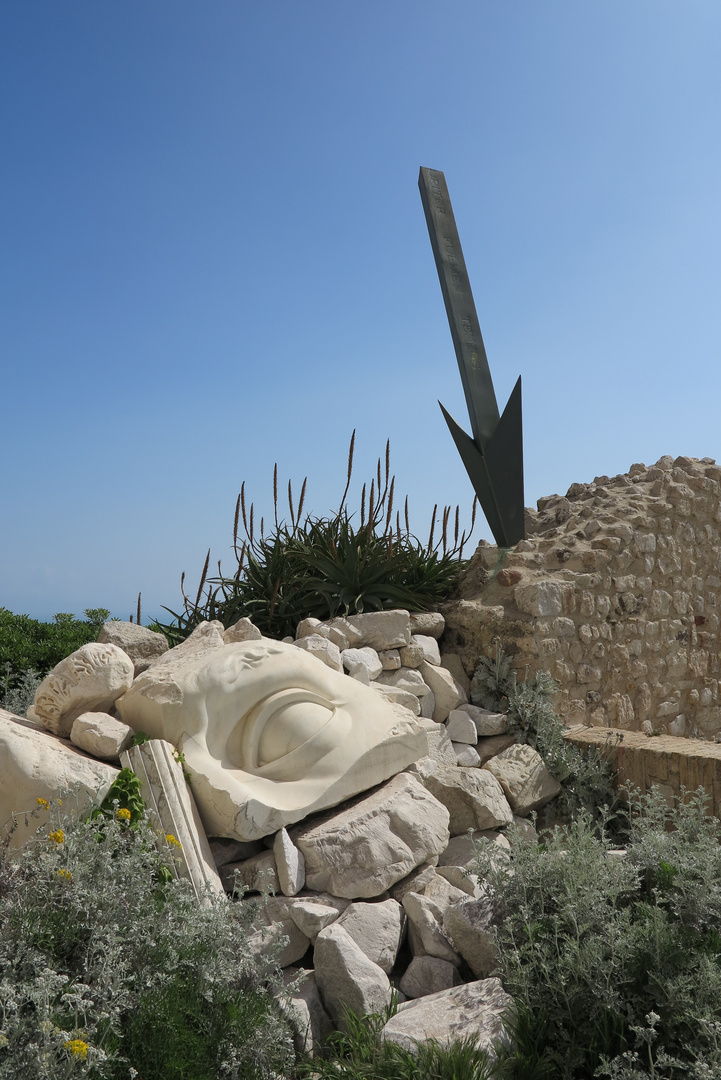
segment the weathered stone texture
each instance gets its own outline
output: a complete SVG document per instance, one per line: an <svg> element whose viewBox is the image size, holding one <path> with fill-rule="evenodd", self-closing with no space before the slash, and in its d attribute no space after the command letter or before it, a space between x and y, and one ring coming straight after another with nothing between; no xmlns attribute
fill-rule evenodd
<svg viewBox="0 0 721 1080"><path fill-rule="evenodd" d="M573 484L565 496L554 495L538 500L538 512L527 511L527 537L505 556L502 574L491 575L500 562L498 549L482 541L463 576L459 599L442 606L446 621L443 650L459 653L467 672L471 674L480 654L493 655L493 638L499 635L520 677L547 669L562 686L554 705L568 723L639 730L647 721L655 733L713 739L721 730L719 611L721 607L721 467L711 459L666 456L651 467L634 464L626 475L596 477L591 484Z"/></svg>

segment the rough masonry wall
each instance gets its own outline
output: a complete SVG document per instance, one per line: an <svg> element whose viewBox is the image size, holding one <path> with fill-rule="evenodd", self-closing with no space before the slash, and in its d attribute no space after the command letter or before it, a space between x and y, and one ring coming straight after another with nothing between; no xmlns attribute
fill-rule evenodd
<svg viewBox="0 0 721 1080"><path fill-rule="evenodd" d="M651 467L634 464L626 475L597 477L592 484L572 484L565 497L554 495L538 500L538 511L527 510L527 537L507 553L482 541L461 581L460 599L445 605L444 650L458 652L469 675L481 654L492 654L494 637L500 638L520 675L547 669L562 685L556 706L566 721L708 739L721 738L721 705L719 697L719 615L721 608L721 469L711 458L666 457Z"/></svg>

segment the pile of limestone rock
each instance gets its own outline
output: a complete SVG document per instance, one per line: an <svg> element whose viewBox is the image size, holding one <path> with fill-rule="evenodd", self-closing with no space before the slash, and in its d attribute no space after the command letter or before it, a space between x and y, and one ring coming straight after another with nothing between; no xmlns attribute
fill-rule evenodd
<svg viewBox="0 0 721 1080"><path fill-rule="evenodd" d="M321 622L309 619L300 623L294 645L411 711L425 730L429 753L373 789L255 841L205 835L197 812L188 810L187 873L192 880L199 864L207 883L249 903L258 892L269 896L255 916L253 946L262 952L281 942L280 963L289 982L304 972L305 980L293 997L299 1042L311 1049L342 1021L346 1007L360 1014L383 1011L395 990L402 1004L384 1029L384 1037L411 1047L418 1041L473 1035L488 1048L502 1033L501 1016L511 1001L497 977L491 909L475 872L474 843L491 843L498 858L508 858L506 828L515 822L532 843L536 837L528 815L551 801L561 790L535 750L506 734L506 717L467 703L467 677L456 657L441 655L438 643L445 627L442 615L389 611ZM20 772L5 775L0 800L0 811L23 810L30 795L51 798L73 781L103 797L122 764L156 762L144 777L173 773L176 804L192 804L178 764L157 765L156 740L128 749L135 733L115 715L114 703L168 648L163 638L141 627L118 622L105 624L98 643L83 650L103 649L115 658L103 684L96 665L88 663L86 682L78 650L71 687L61 663L39 689L27 719L0 712L0 754L8 739L22 740L33 791L23 791ZM247 619L223 632L226 643L261 636ZM162 818L172 800L166 793L148 795Z"/></svg>

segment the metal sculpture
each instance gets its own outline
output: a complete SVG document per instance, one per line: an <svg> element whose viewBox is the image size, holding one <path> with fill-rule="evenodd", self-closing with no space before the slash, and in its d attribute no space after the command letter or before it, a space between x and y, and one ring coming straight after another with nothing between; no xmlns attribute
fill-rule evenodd
<svg viewBox="0 0 721 1080"><path fill-rule="evenodd" d="M470 418L472 439L454 420L439 401L440 406L498 547L511 547L524 537L524 507L521 381L519 377L502 415L499 411L466 267L445 179L443 172L421 167L419 178L420 191Z"/></svg>

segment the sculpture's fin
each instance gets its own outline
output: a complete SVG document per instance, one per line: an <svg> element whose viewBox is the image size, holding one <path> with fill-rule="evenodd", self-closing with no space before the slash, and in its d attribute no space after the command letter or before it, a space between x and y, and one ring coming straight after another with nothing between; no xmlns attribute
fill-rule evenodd
<svg viewBox="0 0 721 1080"><path fill-rule="evenodd" d="M476 444L456 422L439 401L442 411L462 460L497 544L506 547L503 527L496 503L496 498L483 455Z"/></svg>
<svg viewBox="0 0 721 1080"><path fill-rule="evenodd" d="M493 435L486 448L484 457L491 486L495 495L495 504L501 523L505 542L498 546L511 547L524 538L525 530L521 389L521 377L519 377Z"/></svg>

